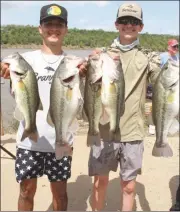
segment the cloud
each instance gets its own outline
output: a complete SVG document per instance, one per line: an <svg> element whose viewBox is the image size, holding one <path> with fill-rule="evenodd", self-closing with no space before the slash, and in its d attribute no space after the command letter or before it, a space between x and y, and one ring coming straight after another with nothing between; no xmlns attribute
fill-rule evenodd
<svg viewBox="0 0 180 212"><path fill-rule="evenodd" d="M96 1L91 3L95 3L97 6L101 7L104 7L110 4L110 1Z"/></svg>
<svg viewBox="0 0 180 212"><path fill-rule="evenodd" d="M60 4L64 3L68 4L72 4L76 5L83 6L87 4L94 4L99 7L104 7L110 4L110 1L56 1Z"/></svg>
<svg viewBox="0 0 180 212"><path fill-rule="evenodd" d="M2 1L1 2L1 8L4 9L9 9L19 7L19 6L18 2Z"/></svg>
<svg viewBox="0 0 180 212"><path fill-rule="evenodd" d="M6 10L14 8L22 8L32 6L40 5L43 3L39 1L1 1L1 9Z"/></svg>
<svg viewBox="0 0 180 212"><path fill-rule="evenodd" d="M5 10L13 8L20 8L32 6L40 6L45 5L50 3L49 1L1 1L1 7L4 11ZM110 1L51 1L51 3L61 4L69 4L74 5L83 6L87 4L94 4L99 7L104 7L110 4Z"/></svg>

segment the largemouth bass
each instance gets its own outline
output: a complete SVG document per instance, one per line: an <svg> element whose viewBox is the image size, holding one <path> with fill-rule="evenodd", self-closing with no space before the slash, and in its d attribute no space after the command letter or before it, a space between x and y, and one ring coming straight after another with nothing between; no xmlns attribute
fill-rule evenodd
<svg viewBox="0 0 180 212"><path fill-rule="evenodd" d="M42 104L39 96L37 80L33 69L32 68L22 56L18 53L14 53L11 58L10 61L10 71L11 87L12 91L14 94L16 102L16 108L14 112L14 116L18 121L24 120L25 122L25 129L22 135L21 140L22 141L27 137L29 137L32 141L37 142L39 136L37 131L36 122L36 113L38 109L43 110Z"/></svg>
<svg viewBox="0 0 180 212"><path fill-rule="evenodd" d="M88 65L88 69L86 77L84 93L84 109L89 125L88 133L87 138L87 146L91 146L93 145L100 146L101 142L100 143L99 123L100 118L102 113L101 90L102 78L102 61L100 55L94 55L89 58Z"/></svg>
<svg viewBox="0 0 180 212"><path fill-rule="evenodd" d="M120 124L120 117L124 114L125 106L125 83L121 60L120 60L119 56L115 61L107 52L102 54L103 65L102 67L103 71L102 82L102 89L101 94L102 102L103 106L109 117L110 126L109 137L110 141L119 142L121 141Z"/></svg>
<svg viewBox="0 0 180 212"><path fill-rule="evenodd" d="M179 111L179 64L174 62L170 59L167 64L164 66L159 75L154 86L153 90L152 107L152 111L153 121L156 128L156 139L155 144L152 151L152 155L158 157L169 157L173 156L173 152L171 148L168 143L168 132L171 125L175 117L178 115Z"/></svg>
<svg viewBox="0 0 180 212"><path fill-rule="evenodd" d="M49 110L47 118L47 122L53 127L55 127L56 137L55 148L56 158L59 159L66 155L66 156L71 154L71 148L68 142L68 130L71 125L75 119L79 109L83 102L82 101L79 86L79 72L78 68L76 68L79 63L81 59L74 56L65 56L58 67L54 74L51 86L50 93L50 103Z"/></svg>

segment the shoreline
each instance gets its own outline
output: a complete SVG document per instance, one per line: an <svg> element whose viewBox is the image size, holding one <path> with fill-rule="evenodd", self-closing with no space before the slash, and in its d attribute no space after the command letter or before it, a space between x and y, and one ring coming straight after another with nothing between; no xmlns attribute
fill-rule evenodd
<svg viewBox="0 0 180 212"><path fill-rule="evenodd" d="M20 44L14 45L10 45L6 44L8 45L3 44L2 46L1 44L1 50L4 49L17 49L15 48L20 49L39 49L43 46L41 45L32 44L22 45L18 45ZM62 49L69 50L90 50L95 48L87 47L87 46L83 48L78 46L62 46ZM98 48L97 46L96 48Z"/></svg>

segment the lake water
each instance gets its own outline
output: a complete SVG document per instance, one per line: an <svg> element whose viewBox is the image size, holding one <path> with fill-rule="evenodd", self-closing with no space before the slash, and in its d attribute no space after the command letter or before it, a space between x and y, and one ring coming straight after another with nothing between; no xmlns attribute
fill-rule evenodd
<svg viewBox="0 0 180 212"><path fill-rule="evenodd" d="M21 53L35 50L33 49L1 49L1 58L3 58L13 53L13 52L17 52ZM92 49L88 49L90 50L63 50L68 54L70 54L75 55L81 57L87 57L92 51Z"/></svg>

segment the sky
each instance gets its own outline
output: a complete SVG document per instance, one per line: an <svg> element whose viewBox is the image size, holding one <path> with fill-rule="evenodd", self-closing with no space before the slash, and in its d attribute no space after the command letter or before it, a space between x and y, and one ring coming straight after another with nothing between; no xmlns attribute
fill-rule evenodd
<svg viewBox="0 0 180 212"><path fill-rule="evenodd" d="M39 26L39 21L40 11L41 7L47 4L52 3L56 3L65 7L68 11L68 28L89 29L101 29L107 31L116 31L114 24L118 8L124 1L1 1L1 25L13 24L24 25L30 25ZM157 34L164 34L179 35L179 1L133 1L140 5L143 9L144 23L144 28L142 33Z"/></svg>

